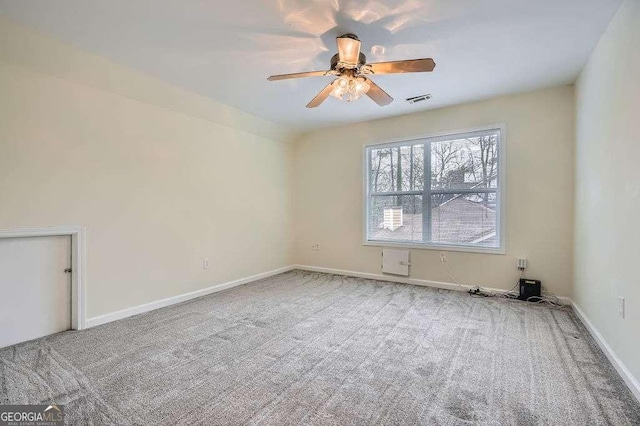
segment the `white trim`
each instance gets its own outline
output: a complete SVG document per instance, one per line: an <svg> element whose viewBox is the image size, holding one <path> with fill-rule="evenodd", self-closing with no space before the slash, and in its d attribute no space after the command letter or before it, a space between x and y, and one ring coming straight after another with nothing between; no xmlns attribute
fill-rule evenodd
<svg viewBox="0 0 640 426"><path fill-rule="evenodd" d="M590 321L585 314L576 303L572 301L572 304L574 311L596 342L633 394L640 403L640 383L633 375L616 354L600 333Z"/></svg>
<svg viewBox="0 0 640 426"><path fill-rule="evenodd" d="M587 329L596 342L623 380L637 400L640 402L640 384L630 371L618 357L599 332L588 319L584 313L572 299L568 297L558 297L559 302L572 307L577 316ZM457 291L466 291L475 287L475 286L433 281L370 273L359 272L306 265L294 265L293 269L297 269L315 272L326 273L392 282L431 287ZM483 287L484 289L493 293L503 294L509 292L507 290Z"/></svg>
<svg viewBox="0 0 640 426"><path fill-rule="evenodd" d="M402 144L402 143L416 140L445 137L453 135L463 135L496 129L500 129L504 130L506 127L506 123L496 123L498 124L480 126L462 129L456 129L432 133L426 133L415 135L382 140L365 144L365 146L378 146Z"/></svg>
<svg viewBox="0 0 640 426"><path fill-rule="evenodd" d="M91 318L86 321L87 328L93 327L136 315L158 309L217 292L238 286L293 270L294 266L287 266L281 268L239 279L215 285L199 290L147 303Z"/></svg>
<svg viewBox="0 0 640 426"><path fill-rule="evenodd" d="M413 285L430 287L463 292L476 288L479 286L427 280L412 278L407 278L389 275L378 274L353 271L336 269L306 265L294 265L293 269L297 269L315 272L334 274L340 275L357 277L382 281L393 282ZM483 289L489 292L499 294L507 294L509 290L490 288L482 286ZM567 305L571 305L571 299L567 297L557 297L560 302Z"/></svg>
<svg viewBox="0 0 640 426"><path fill-rule="evenodd" d="M362 201L363 205L362 246L380 246L428 250L453 251L505 255L507 251L506 226L507 219L506 198L507 191L506 174L506 155L507 128L505 123L489 125L459 130L454 130L392 139L363 144L363 184ZM369 197L369 161L368 148L377 147L386 147L400 145L419 140L445 138L451 136L462 136L492 130L500 130L499 153L498 186L499 202L497 220L497 227L500 237L499 247L495 248L472 247L429 243L422 243L368 240L367 235L369 219L368 201Z"/></svg>
<svg viewBox="0 0 640 426"><path fill-rule="evenodd" d="M296 269L316 272L358 277L377 280L438 288L457 291L466 291L475 287L475 286L410 278L337 269L296 264L240 279L216 285L200 290L168 298L88 319L85 327L92 327L164 307L210 294ZM580 308L568 297L557 298L564 304L572 306L577 316L583 323L636 398L640 401L640 385L628 369L617 356L601 335L588 319ZM484 287L488 291L502 294L507 292L507 290ZM0 237L4 236L0 230Z"/></svg>
<svg viewBox="0 0 640 426"><path fill-rule="evenodd" d="M73 330L81 330L86 327L85 322L86 304L85 300L86 280L86 227L82 226L51 226L51 227L0 229L0 238L16 238L31 237L54 236L71 236L71 242L72 272L71 277L72 283L71 300L72 312L71 325Z"/></svg>
<svg viewBox="0 0 640 426"><path fill-rule="evenodd" d="M385 247L425 250L448 251L461 252L485 254L505 255L507 251L499 248L488 248L459 246L440 244L424 244L406 243L399 241L363 241L362 246Z"/></svg>
<svg viewBox="0 0 640 426"><path fill-rule="evenodd" d="M396 276L352 271L306 265L294 265L295 269L298 269L307 271L324 273L356 277L377 280L422 286L424 286L459 291L465 291L474 287L471 286L461 286L457 284L411 278L407 278Z"/></svg>

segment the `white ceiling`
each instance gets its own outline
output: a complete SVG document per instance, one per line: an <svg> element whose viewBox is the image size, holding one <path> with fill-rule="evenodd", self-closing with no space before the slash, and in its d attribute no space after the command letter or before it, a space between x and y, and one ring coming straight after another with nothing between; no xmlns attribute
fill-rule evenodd
<svg viewBox="0 0 640 426"><path fill-rule="evenodd" d="M224 0L0 0L0 13L15 21L133 68L153 74L169 82L297 130L304 130L401 114L500 95L573 82L620 4L619 0ZM363 50L370 62L427 57L433 57L438 65L433 73L375 76L374 80L396 99L390 106L379 107L366 97L348 105L331 97L317 109L305 109L306 105L332 78L320 77L274 82L265 80L271 74L327 69L335 49L335 37L347 32L357 33L363 43ZM410 106L404 98L431 92L432 100Z"/></svg>

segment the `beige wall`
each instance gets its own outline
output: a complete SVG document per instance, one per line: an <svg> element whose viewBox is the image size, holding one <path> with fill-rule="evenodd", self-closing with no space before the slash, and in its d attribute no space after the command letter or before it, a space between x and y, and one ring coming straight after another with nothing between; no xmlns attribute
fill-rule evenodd
<svg viewBox="0 0 640 426"><path fill-rule="evenodd" d="M592 55L577 84L577 111L575 257L575 277L574 300L598 330L635 377L640 381L640 275L637 267L640 257L640 52L640 2L629 1L624 3ZM626 298L626 319L621 319L618 314L618 297Z"/></svg>
<svg viewBox="0 0 640 426"><path fill-rule="evenodd" d="M507 255L452 252L448 253L448 263L455 278L465 284L507 289L513 287L519 275L515 261L520 256L529 258L528 276L540 279L548 289L562 296L570 296L572 277L574 117L574 93L572 87L567 86L414 114L319 131L302 136L295 149L295 192L294 199L296 226L295 261L299 264L369 273L380 273L380 248L362 245L362 219L363 145L388 140L504 123L506 127L506 227ZM444 282L451 282L439 260L439 250L412 250L412 278ZM310 250L311 243L320 243L320 251Z"/></svg>
<svg viewBox="0 0 640 426"><path fill-rule="evenodd" d="M87 226L87 318L282 267L291 264L291 187L292 149L286 129L225 106L178 89L149 77L5 22L0 24L0 228L82 225ZM210 270L201 268L204 255L211 259Z"/></svg>

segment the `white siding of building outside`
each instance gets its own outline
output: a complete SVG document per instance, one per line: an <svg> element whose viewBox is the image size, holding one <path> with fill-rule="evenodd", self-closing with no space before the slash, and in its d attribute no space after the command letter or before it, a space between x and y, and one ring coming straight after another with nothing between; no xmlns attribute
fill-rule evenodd
<svg viewBox="0 0 640 426"><path fill-rule="evenodd" d="M384 223L383 228L393 231L403 226L403 212L402 207L392 208L384 209Z"/></svg>

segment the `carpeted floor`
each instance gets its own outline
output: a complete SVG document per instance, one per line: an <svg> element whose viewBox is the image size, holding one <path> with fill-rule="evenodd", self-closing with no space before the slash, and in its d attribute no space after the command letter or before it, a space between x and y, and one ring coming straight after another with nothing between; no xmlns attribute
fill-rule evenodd
<svg viewBox="0 0 640 426"><path fill-rule="evenodd" d="M0 350L0 404L52 403L65 404L69 424L203 424L322 424L535 425L640 424L640 406L570 309L559 310L514 300L473 298L458 292L308 272L294 271L188 302L80 332L67 332Z"/></svg>

